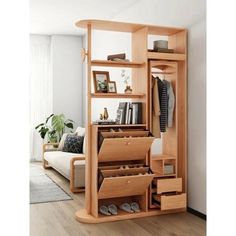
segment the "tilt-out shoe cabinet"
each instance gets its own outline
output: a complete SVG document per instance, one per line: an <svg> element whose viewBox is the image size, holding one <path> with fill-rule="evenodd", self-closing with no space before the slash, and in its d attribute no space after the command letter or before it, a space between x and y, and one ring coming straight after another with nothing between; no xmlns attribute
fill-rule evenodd
<svg viewBox="0 0 236 236"><path fill-rule="evenodd" d="M75 26L87 29L87 50L83 52L87 59L87 105L86 146L86 175L85 208L76 211L76 220L85 223L98 223L137 218L173 213L186 211L187 199L187 81L187 29L147 25L95 20L82 20L77 22ZM171 82L175 96L175 102L173 126L161 135L162 153L157 155L152 154L151 146L155 138L151 135L152 127L152 116L153 110L152 101L153 97L152 90L152 76L156 73L163 74L166 80ZM142 103L142 120L141 124L115 125L94 125L92 121L92 100L101 98L118 99L128 99L129 101ZM131 41L131 56L130 61L109 61L103 58L93 58L92 45L92 38L93 32L98 30L129 34ZM109 68L113 67L132 68L132 93L92 93L92 73L93 67L104 67ZM100 205L108 205L113 203L118 206L123 203L135 202L139 204L141 211L136 213L128 213L119 209L117 215L105 216L99 213ZM174 49L174 53L161 53L148 50L148 40L149 36L167 36L169 48ZM174 165L174 172L166 174L164 170L166 164ZM118 167L127 166L132 167L128 171ZM100 46L106 48L106 42ZM144 174L136 174L141 171ZM115 134L110 131L116 130Z"/></svg>

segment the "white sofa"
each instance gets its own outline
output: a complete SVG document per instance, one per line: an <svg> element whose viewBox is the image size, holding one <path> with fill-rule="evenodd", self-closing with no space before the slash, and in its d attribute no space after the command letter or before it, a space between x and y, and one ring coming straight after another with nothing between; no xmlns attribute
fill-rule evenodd
<svg viewBox="0 0 236 236"><path fill-rule="evenodd" d="M85 189L85 139L84 137L83 149L83 153L77 153L63 152L62 150L58 150L58 143L52 144L53 143L44 144L43 153L43 158L44 168L52 168L59 172L61 174L70 181L70 190L73 192L83 192ZM85 136L85 128L77 127L76 132L81 136Z"/></svg>

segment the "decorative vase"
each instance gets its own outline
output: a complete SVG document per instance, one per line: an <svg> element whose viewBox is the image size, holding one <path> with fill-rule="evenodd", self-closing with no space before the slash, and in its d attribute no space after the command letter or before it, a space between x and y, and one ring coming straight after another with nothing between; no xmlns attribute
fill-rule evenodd
<svg viewBox="0 0 236 236"><path fill-rule="evenodd" d="M107 120L109 116L108 113L107 108L104 108L103 119L106 120Z"/></svg>

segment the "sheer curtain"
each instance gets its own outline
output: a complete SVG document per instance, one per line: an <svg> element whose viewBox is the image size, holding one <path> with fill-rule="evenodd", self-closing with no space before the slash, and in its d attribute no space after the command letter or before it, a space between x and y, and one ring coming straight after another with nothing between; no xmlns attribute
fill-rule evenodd
<svg viewBox="0 0 236 236"><path fill-rule="evenodd" d="M52 86L51 59L51 40L50 36L36 35L30 35L30 161L38 161L42 160L42 149L43 141L38 133L35 128L38 124L44 122L47 116L51 114L53 109L52 102L53 97L52 96L53 89Z"/></svg>

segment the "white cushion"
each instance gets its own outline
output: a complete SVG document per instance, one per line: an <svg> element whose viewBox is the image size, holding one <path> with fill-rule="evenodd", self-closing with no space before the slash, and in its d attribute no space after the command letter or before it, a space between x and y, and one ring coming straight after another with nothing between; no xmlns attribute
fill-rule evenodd
<svg viewBox="0 0 236 236"><path fill-rule="evenodd" d="M64 176L68 179L70 179L70 162L73 157L84 157L84 154L74 153L65 152L59 151L52 151L50 152L45 152L44 155L44 159L48 161L49 165L54 168ZM77 160L79 161L75 161L75 187L84 187L85 185L85 160Z"/></svg>
<svg viewBox="0 0 236 236"><path fill-rule="evenodd" d="M77 136L85 136L85 128L81 127L78 127L75 132L79 135Z"/></svg>

